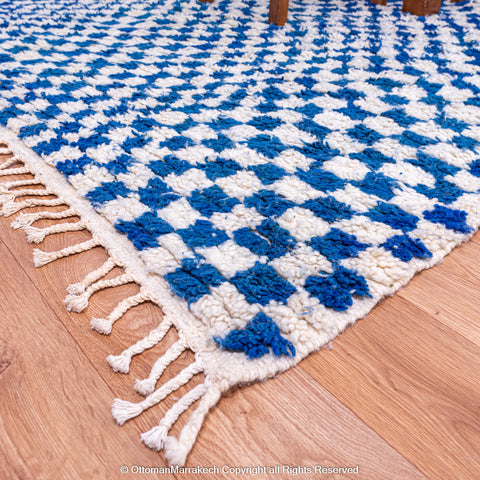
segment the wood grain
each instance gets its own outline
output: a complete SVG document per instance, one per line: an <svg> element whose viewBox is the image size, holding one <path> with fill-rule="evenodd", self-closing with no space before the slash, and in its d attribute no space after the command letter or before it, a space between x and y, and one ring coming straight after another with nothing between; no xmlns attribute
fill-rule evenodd
<svg viewBox="0 0 480 480"><path fill-rule="evenodd" d="M474 478L480 467L480 347L434 319L404 298L399 296L387 300L372 311L369 316L344 333L334 344L333 352L323 351L306 359L300 366L305 370L400 452L431 478L442 479Z"/></svg>
<svg viewBox="0 0 480 480"><path fill-rule="evenodd" d="M440 11L442 0L403 0L402 11L405 12L409 12L415 15L421 16L425 16L438 13Z"/></svg>
<svg viewBox="0 0 480 480"><path fill-rule="evenodd" d="M406 288L399 291L397 295L409 301L434 318L462 335L466 338L480 346L480 290L480 235L476 235L471 241L454 250L444 260L441 264L422 272L412 279Z"/></svg>
<svg viewBox="0 0 480 480"><path fill-rule="evenodd" d="M158 462L158 455L131 440L136 437L130 428L125 430L115 425L109 413L112 393L73 338L69 335L53 312L1 241L0 256L2 260L0 291L0 301L7 315L2 316L0 350L1 361L9 364L0 375L0 449L1 453L0 478L5 479L28 479L49 480L53 478L75 479L96 478L120 478L119 469L122 464Z"/></svg>
<svg viewBox="0 0 480 480"><path fill-rule="evenodd" d="M281 26L285 25L288 16L289 0L270 0L269 11L269 23L273 23L278 26Z"/></svg>
<svg viewBox="0 0 480 480"><path fill-rule="evenodd" d="M336 475L331 478L363 478L367 479L382 478L394 480L421 479L426 478L361 421L313 378L300 369L287 372L265 383L252 385L238 390L221 401L211 419L206 423L189 460L194 464L224 464L227 458L230 465L261 465L272 467L276 465L309 466L313 469L315 465L330 466L359 466L359 474ZM320 478L319 473L292 475L263 475L259 478Z"/></svg>

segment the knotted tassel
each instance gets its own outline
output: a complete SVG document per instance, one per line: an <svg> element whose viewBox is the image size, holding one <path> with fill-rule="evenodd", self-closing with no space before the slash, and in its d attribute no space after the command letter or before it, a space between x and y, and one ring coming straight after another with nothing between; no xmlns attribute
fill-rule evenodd
<svg viewBox="0 0 480 480"><path fill-rule="evenodd" d="M180 354L186 350L186 344L184 340L180 339L168 349L164 355L157 359L147 379L141 380L137 379L134 387L137 392L138 393L144 396L151 394L155 389L156 384L167 367L180 356Z"/></svg>
<svg viewBox="0 0 480 480"><path fill-rule="evenodd" d="M91 328L102 334L106 335L110 334L114 323L122 317L127 311L135 306L147 301L151 300L150 296L145 293L142 288L138 293L123 300L119 303L106 319L100 318L92 318L91 323Z"/></svg>
<svg viewBox="0 0 480 480"><path fill-rule="evenodd" d="M78 295L84 292L88 286L95 282L99 280L112 270L115 266L119 266L117 262L110 256L105 263L101 266L95 270L86 275L84 279L80 282L72 284L67 287L67 293L74 295Z"/></svg>
<svg viewBox="0 0 480 480"><path fill-rule="evenodd" d="M2 206L15 200L15 196L12 194L10 193L0 194L0 206Z"/></svg>
<svg viewBox="0 0 480 480"><path fill-rule="evenodd" d="M57 212L45 211L34 213L25 214L23 213L19 214L11 223L12 228L16 229L23 228L30 226L34 223L40 220L44 220L50 219L52 220L68 218L79 215L71 208Z"/></svg>
<svg viewBox="0 0 480 480"><path fill-rule="evenodd" d="M69 294L65 298L64 302L68 311L73 311L79 313L85 309L88 305L89 298L96 292L103 289L115 287L131 283L134 279L130 273L124 273L114 278L105 280L100 280L90 285L83 293L75 295Z"/></svg>
<svg viewBox="0 0 480 480"><path fill-rule="evenodd" d="M0 169L0 176L21 175L25 174L30 173L30 171L28 167L19 167L17 168L10 168Z"/></svg>
<svg viewBox="0 0 480 480"><path fill-rule="evenodd" d="M32 199L26 200L22 202L14 202L17 198L25 196L30 196L34 195L43 196L51 195L51 192L44 189L24 189L22 190L8 190L8 194L0 195L0 205L3 205L2 211L2 215L7 217L20 210L29 206L36 206L40 203L46 201L43 199Z"/></svg>
<svg viewBox="0 0 480 480"><path fill-rule="evenodd" d="M33 178L29 179L25 179L14 181L6 182L2 182L0 185L0 192L5 193L7 193L11 191L11 189L20 187L24 186L41 185L42 183L40 180Z"/></svg>
<svg viewBox="0 0 480 480"><path fill-rule="evenodd" d="M203 370L199 363L194 362L181 371L178 375L171 379L150 395L140 402L135 404L124 400L116 399L115 400L112 407L112 416L119 425L123 425L127 421L133 418L152 406L156 405L171 393L177 390L184 385L195 375L199 373Z"/></svg>
<svg viewBox="0 0 480 480"><path fill-rule="evenodd" d="M68 256L86 251L91 249L100 245L100 242L96 239L92 238L92 239L86 241L75 245L70 246L58 251L47 252L37 249L33 249L33 259L35 267L40 267L45 265L51 262Z"/></svg>
<svg viewBox="0 0 480 480"><path fill-rule="evenodd" d="M27 241L31 243L40 243L44 240L46 236L59 233L71 232L85 230L85 224L81 221L74 223L61 223L57 224L44 228L38 228L30 226L24 228L27 237Z"/></svg>
<svg viewBox="0 0 480 480"><path fill-rule="evenodd" d="M228 385L225 381L223 386L212 384L208 385L207 391L201 399L198 406L194 411L180 433L179 439L169 436L163 440L164 448L164 454L167 461L170 466L174 465L183 466L189 453L195 442L204 420L208 412L219 400L223 391L227 389Z"/></svg>
<svg viewBox="0 0 480 480"><path fill-rule="evenodd" d="M160 423L149 431L141 434L141 439L144 444L155 451L159 451L164 448L168 433L178 419L190 406L207 392L207 383L203 383L196 386L178 400L166 413Z"/></svg>
<svg viewBox="0 0 480 480"><path fill-rule="evenodd" d="M31 207L43 206L47 207L63 205L65 202L59 198L53 199L43 199L33 198L20 202L10 201L4 204L1 213L2 215L7 217L23 209ZM51 195L50 193L46 193L43 195Z"/></svg>
<svg viewBox="0 0 480 480"><path fill-rule="evenodd" d="M16 159L12 158L11 159L7 159L7 160L0 164L0 170L4 170L11 166L15 163L16 163Z"/></svg>
<svg viewBox="0 0 480 480"><path fill-rule="evenodd" d="M12 154L12 153L9 147L0 147L0 155L5 155Z"/></svg>
<svg viewBox="0 0 480 480"><path fill-rule="evenodd" d="M132 357L136 355L140 354L158 344L165 336L172 325L172 321L164 320L157 328L153 330L144 338L140 340L117 356L110 355L107 357L107 361L113 370L120 373L128 373Z"/></svg>

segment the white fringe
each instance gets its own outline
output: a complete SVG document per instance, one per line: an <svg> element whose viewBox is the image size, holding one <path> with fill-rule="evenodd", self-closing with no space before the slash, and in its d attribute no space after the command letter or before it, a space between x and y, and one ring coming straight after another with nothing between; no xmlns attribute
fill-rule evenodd
<svg viewBox="0 0 480 480"><path fill-rule="evenodd" d="M168 434L168 430L166 427L158 425L153 428L147 432L141 434L141 440L146 446L155 451L159 451L163 449L165 445L165 440Z"/></svg>
<svg viewBox="0 0 480 480"><path fill-rule="evenodd" d="M178 440L172 437L165 438L163 442L164 446L164 455L170 466L175 465L181 466L185 464L186 459L195 442L204 420L209 410L217 403L220 398L222 393L228 386L223 384L222 389L219 384L209 384L206 392L201 399L199 404L192 414L180 433Z"/></svg>
<svg viewBox="0 0 480 480"><path fill-rule="evenodd" d="M107 357L107 361L114 371L122 373L128 373L131 360L133 356L140 354L158 344L165 336L172 325L172 321L170 320L164 319L158 327L150 332L147 336L125 350L120 355L116 356L110 355Z"/></svg>
<svg viewBox="0 0 480 480"><path fill-rule="evenodd" d="M18 162L17 158L16 157L12 157L8 159L1 164L0 165L0 170L4 170Z"/></svg>
<svg viewBox="0 0 480 480"><path fill-rule="evenodd" d="M10 194L15 198L17 198L25 196L46 196L53 195L53 194L50 190L45 188L37 189L30 189L26 188L24 189L14 190L10 190ZM30 185L30 182L29 184L26 185Z"/></svg>
<svg viewBox="0 0 480 480"><path fill-rule="evenodd" d="M40 243L47 235L85 229L93 233L93 239L52 252L33 249L34 266L40 267L56 260L102 246L109 252L109 258L102 266L87 275L83 280L68 287L67 305L73 310L83 310L91 294L103 288L134 282L142 286L139 293L121 301L106 319L92 319L91 326L102 334L110 333L112 326L127 310L140 303L150 301L163 306L166 315L161 324L146 336L117 356L108 355L107 361L116 372L128 373L133 356L138 355L162 341L173 324L172 317L180 327L179 334L193 319L187 308L182 304L173 300L167 289L160 286L158 280L151 278L138 256L132 255L130 242L116 232L113 226L95 212L88 201L80 197L60 173L48 165L6 129L0 127L0 143L8 143L9 147L0 147L0 155L7 154L14 155L0 164L0 177L11 177L32 173L33 178L2 181L0 187L1 216L9 216L28 208L42 206L46 208L67 205L66 209L57 212L46 210L34 213L20 213L12 223L12 227L25 229L28 241ZM144 380L137 380L136 388L147 396L142 402L132 403L116 399L111 412L118 424L122 424L163 400L168 395L187 383L197 373L203 372L206 377L204 383L193 388L170 408L158 426L143 434L141 438L144 443L154 449L164 448L170 464L183 465L207 411L219 398L220 386L211 384L199 358L155 391L155 385L168 365L173 361L187 348L185 340L181 339L171 346L164 355L155 362L148 378ZM178 441L167 434L180 415L199 399L200 403L183 430ZM59 220L79 216L81 221L74 223L57 223L44 228L33 228L33 224L40 220ZM111 280L100 280L116 266L124 268L127 273ZM37 198L48 195L57 195L55 199ZM45 189L26 188L41 184ZM17 201L21 197L34 197Z"/></svg>
<svg viewBox="0 0 480 480"><path fill-rule="evenodd" d="M28 167L19 167L17 168L8 168L0 170L0 176L1 176L21 175L31 173Z"/></svg>
<svg viewBox="0 0 480 480"><path fill-rule="evenodd" d="M91 320L90 325L92 329L104 335L108 335L110 334L112 330L112 326L113 322L107 317L106 319L94 317Z"/></svg>
<svg viewBox="0 0 480 480"><path fill-rule="evenodd" d="M126 374L129 372L129 369L132 358L131 356L121 354L117 356L111 355L107 356L106 360L114 372Z"/></svg>
<svg viewBox="0 0 480 480"><path fill-rule="evenodd" d="M78 244L67 247L58 251L47 252L37 249L33 249L33 255L34 265L37 267L43 266L53 261L72 255L86 251L101 245L98 240L94 238L86 241Z"/></svg>
<svg viewBox="0 0 480 480"><path fill-rule="evenodd" d="M102 266L86 275L84 279L80 282L72 284L67 287L67 293L74 295L78 295L84 292L88 286L95 282L99 280L111 271L115 266L120 266L113 258L109 256L107 260Z"/></svg>
<svg viewBox="0 0 480 480"><path fill-rule="evenodd" d="M120 425L122 425L129 420L139 415L144 411L142 407L138 402L137 404L119 399L115 399L112 408L112 415L116 422Z"/></svg>
<svg viewBox="0 0 480 480"><path fill-rule="evenodd" d="M147 301L151 300L151 296L147 295L144 289L142 289L137 294L126 298L119 303L106 319L92 318L91 323L91 328L102 334L106 335L110 334L114 323L118 320L131 308Z"/></svg>
<svg viewBox="0 0 480 480"><path fill-rule="evenodd" d="M85 226L83 222L80 221L75 223L60 223L43 228L38 228L30 226L24 227L28 242L37 244L42 242L46 236L60 233L80 231L85 229Z"/></svg>
<svg viewBox="0 0 480 480"><path fill-rule="evenodd" d="M6 217L8 217L21 210L31 207L43 206L47 207L64 205L66 203L64 201L58 198L56 199L42 199L35 198L16 203L13 199L3 204L3 208L0 214ZM47 195L51 195L50 193Z"/></svg>
<svg viewBox="0 0 480 480"><path fill-rule="evenodd" d="M185 341L180 339L172 345L163 356L158 358L152 368L151 372L147 378L143 380L139 380L137 379L134 387L137 392L138 393L144 396L151 394L154 390L157 382L160 378L166 368L181 355L181 353L185 351L187 347Z"/></svg>
<svg viewBox="0 0 480 480"><path fill-rule="evenodd" d="M0 185L0 192L2 193L6 193L10 192L12 188L22 187L23 186L42 185L41 181L35 178L30 178L32 179L25 179L14 181L6 182L2 182Z"/></svg>
<svg viewBox="0 0 480 480"><path fill-rule="evenodd" d="M92 284L83 292L79 294L68 294L65 299L64 302L68 311L73 311L78 313L84 310L88 305L89 298L96 292L106 288L111 288L127 284L135 281L130 273L124 273L114 278L105 280L100 280Z"/></svg>
<svg viewBox="0 0 480 480"><path fill-rule="evenodd" d="M141 434L141 439L145 445L154 450L158 451L164 448L167 435L170 430L182 413L183 413L196 401L205 395L208 389L206 381L205 383L199 384L178 400L166 413L158 425L149 431Z"/></svg>
<svg viewBox="0 0 480 480"><path fill-rule="evenodd" d="M131 418L133 418L149 408L159 403L171 393L177 390L184 385L195 375L202 371L202 368L196 361L185 368L176 376L172 378L150 395L140 402L136 404L117 399L115 399L112 408L112 415L116 422L121 425Z"/></svg>
<svg viewBox="0 0 480 480"><path fill-rule="evenodd" d="M11 227L15 229L19 229L27 227L40 220L53 219L51 220L68 218L79 215L71 208L57 212L45 211L34 213L27 214L23 213L19 214L11 223Z"/></svg>

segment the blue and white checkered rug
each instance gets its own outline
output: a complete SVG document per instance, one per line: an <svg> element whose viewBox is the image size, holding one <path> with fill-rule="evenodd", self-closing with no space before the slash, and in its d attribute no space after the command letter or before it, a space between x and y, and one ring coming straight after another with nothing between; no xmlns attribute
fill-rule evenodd
<svg viewBox="0 0 480 480"><path fill-rule="evenodd" d="M401 13L401 0L383 8L363 0L308 0L291 4L286 27L268 26L268 2L253 0L217 0L211 5L192 0L108 1L80 0L0 0L0 125L4 126L0 136L24 167L5 162L1 175L33 172L40 183L62 200L16 199L33 195L25 180L3 184L3 214L8 215L32 205L70 204L64 213L24 214L14 224L25 229L31 241L41 241L46 234L86 227L93 233L93 241L62 252L35 252L37 264L103 244L113 258L84 281L70 286L67 307L80 312L93 292L110 284L101 278L117 264L127 271L117 284L135 281L143 287L135 299L127 299L106 319L92 319L92 327L105 334L129 307L148 300L161 304L166 316L157 329L130 349L108 359L114 369L126 373L132 357L159 342L172 323L181 338L154 366L150 376L135 386L147 399L137 404L116 400L112 413L119 424L149 408L201 371L206 380L183 397L155 428L141 438L154 449L164 448L170 463L183 464L209 407L231 386L274 376L329 342L346 327L367 314L380 299L397 291L418 271L436 264L454 247L468 238L480 224L480 6L475 1L443 5L440 14L424 18ZM154 389L165 367L185 349L195 351L196 361L171 382ZM31 223L41 218L65 218L77 212L83 219L77 227L34 228ZM201 400L178 439L167 436L171 425L195 400Z"/></svg>

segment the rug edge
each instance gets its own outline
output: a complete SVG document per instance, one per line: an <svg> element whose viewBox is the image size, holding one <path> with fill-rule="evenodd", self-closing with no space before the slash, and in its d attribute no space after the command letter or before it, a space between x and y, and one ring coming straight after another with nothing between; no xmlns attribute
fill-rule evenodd
<svg viewBox="0 0 480 480"><path fill-rule="evenodd" d="M176 300L166 287L161 286L162 279L147 273L142 261L131 253L132 248L127 238L118 233L110 223L98 214L88 202L79 195L62 175L28 147L14 133L0 125L0 143L8 148L0 148L0 153L7 155L11 154L14 162L8 160L0 166L0 186L2 190L0 197L0 216L8 217L28 207L65 205L69 208L55 215L48 211L17 217L12 223L12 228L21 228L26 232L28 243L39 243L49 234L86 229L92 235L92 239L55 252L46 252L34 248L33 257L35 267L40 267L56 260L100 246L104 248L108 256L107 262L95 271L91 272L80 282L72 284L67 288L66 307L69 311L80 312L87 306L89 296L100 289L136 282L140 287L139 294L124 299L106 319L92 318L91 329L108 336L113 325L128 309L147 300L157 305L163 313L159 326L142 339L118 355L108 355L107 361L115 372L128 374L131 358L161 342L172 325L180 338L156 361L149 378L136 381L135 390L146 398L137 404L118 399L113 400L112 417L120 425L139 415L185 384L198 373L204 374L204 382L193 388L176 402L166 413L158 425L140 436L145 445L156 451L163 450L169 465L183 466L200 430L207 413L234 384L221 380L213 380L208 371L208 352L197 355L201 348L190 341L195 335L186 335L196 320L186 307ZM31 173L35 177L29 184L24 181L25 186L38 184L46 189L39 195L55 195L59 200L30 199L23 202L17 202L9 189L19 186L2 178L9 177ZM157 381L164 369L188 348L195 354L195 360L178 374L155 390ZM180 415L198 400L199 401L177 438L167 435ZM59 223L47 228L39 229L31 226L36 220L69 218L77 215L81 220L76 223ZM101 280L113 267L121 267L126 272L112 280ZM28 190L19 190L17 196L29 196ZM24 167L11 167L15 162L22 163Z"/></svg>

